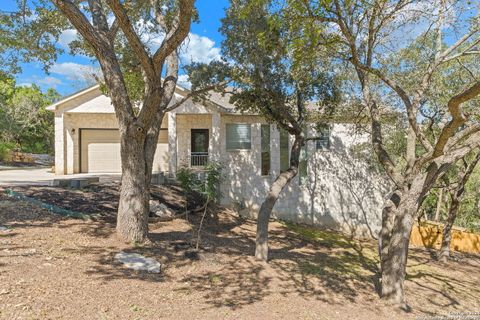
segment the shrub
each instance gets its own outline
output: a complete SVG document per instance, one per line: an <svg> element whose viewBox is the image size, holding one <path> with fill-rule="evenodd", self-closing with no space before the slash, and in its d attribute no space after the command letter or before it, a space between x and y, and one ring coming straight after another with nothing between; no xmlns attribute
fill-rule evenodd
<svg viewBox="0 0 480 320"><path fill-rule="evenodd" d="M15 144L8 142L0 142L0 161L5 161L6 158L11 151L15 148Z"/></svg>

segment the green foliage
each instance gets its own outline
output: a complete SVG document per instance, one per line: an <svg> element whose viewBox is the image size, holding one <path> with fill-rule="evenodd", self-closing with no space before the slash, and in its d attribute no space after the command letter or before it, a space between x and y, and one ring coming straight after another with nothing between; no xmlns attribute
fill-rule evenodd
<svg viewBox="0 0 480 320"><path fill-rule="evenodd" d="M303 122L310 112L326 106L333 106L338 100L340 95L337 89L336 80L331 69L324 62L325 58L317 40L322 32L322 28L310 28L299 19L293 19L302 13L293 8L278 6L276 1L261 0L257 1L232 0L224 18L220 30L224 37L222 44L222 54L225 60L213 62L209 64L195 64L187 68L193 89L228 82L232 85L225 90L232 94L230 101L235 104L239 110L247 112L257 112L287 130L298 117ZM306 111L300 111L313 101L318 105ZM300 117L299 113L307 113ZM222 92L222 87L216 89Z"/></svg>
<svg viewBox="0 0 480 320"><path fill-rule="evenodd" d="M15 144L7 142L0 142L0 161L5 161L6 159L6 158L11 151L15 149Z"/></svg>
<svg viewBox="0 0 480 320"><path fill-rule="evenodd" d="M191 168L184 166L177 170L176 177L176 178L182 188L185 192L186 193L190 192L195 189L195 187L197 184L196 178Z"/></svg>
<svg viewBox="0 0 480 320"><path fill-rule="evenodd" d="M206 178L204 182L200 187L200 191L205 197L207 203L211 201L215 202L221 200L222 194L220 190L220 186L224 178L223 173L222 175L223 167L220 163L210 161L205 167Z"/></svg>
<svg viewBox="0 0 480 320"><path fill-rule="evenodd" d="M41 62L47 70L49 67L64 50L57 45L61 32L69 27L66 20L50 1L42 0L33 2L21 0L17 0L17 9L11 12L7 11L0 11L0 71L12 73L21 72L21 62Z"/></svg>
<svg viewBox="0 0 480 320"><path fill-rule="evenodd" d="M477 191L480 190L480 166L477 165L472 174L465 185L465 191L461 201L455 222L456 226L462 227L472 232L480 232L480 193ZM439 218L439 222L445 222L448 216L448 212L450 205L450 200L448 187L450 187L452 190L457 187L460 166L466 165L460 161L451 167L439 183L444 189L444 193ZM423 203L422 207L430 220L434 219L438 201L439 201L439 188L435 188L428 194ZM465 159L466 163L469 163L474 155L472 152Z"/></svg>
<svg viewBox="0 0 480 320"><path fill-rule="evenodd" d="M55 91L51 89L44 93L37 86L27 87L17 87L13 78L5 77L0 79L0 141L12 143L16 144L22 151L36 153L52 153L54 140L54 114L44 108L59 99L60 95Z"/></svg>
<svg viewBox="0 0 480 320"><path fill-rule="evenodd" d="M206 203L213 201L217 201L221 199L222 194L220 190L220 185L224 179L222 172L224 167L219 163L211 161L203 168L202 172L206 175L204 179L199 179L196 174L191 168L184 166L179 169L176 174L176 178L185 193L198 192L204 196Z"/></svg>

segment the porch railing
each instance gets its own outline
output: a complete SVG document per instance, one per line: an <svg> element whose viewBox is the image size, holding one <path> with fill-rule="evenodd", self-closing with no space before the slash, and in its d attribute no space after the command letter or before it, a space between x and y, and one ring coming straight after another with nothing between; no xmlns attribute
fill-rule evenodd
<svg viewBox="0 0 480 320"><path fill-rule="evenodd" d="M199 166L205 166L208 162L208 152L192 152L190 156L190 163L192 167Z"/></svg>

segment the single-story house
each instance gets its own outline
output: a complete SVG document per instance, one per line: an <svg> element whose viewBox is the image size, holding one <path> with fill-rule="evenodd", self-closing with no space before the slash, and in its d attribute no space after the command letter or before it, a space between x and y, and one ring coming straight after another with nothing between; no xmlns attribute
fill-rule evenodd
<svg viewBox="0 0 480 320"><path fill-rule="evenodd" d="M223 204L232 206L242 214L255 215L274 179L284 167L288 167L289 148L292 138L278 130L275 125L267 123L260 115L239 113L226 97L213 93L207 102L199 103L190 100L166 115L163 120L153 167L154 172L161 172L172 178L181 165L200 169L209 161L220 161L224 166L225 181L222 185ZM330 123L320 132L322 139L308 142L303 152L300 172L283 193L272 211L275 217L296 222L320 225L362 235L379 232L380 224L380 213L387 185L383 176L371 170L365 162L355 158L350 150L354 145L368 141L368 135L357 133L354 125L346 123ZM55 173L59 175L82 173L121 173L120 142L117 122L110 98L102 94L98 84L65 98L46 108L55 113ZM181 98L189 92L178 86L174 100Z"/></svg>

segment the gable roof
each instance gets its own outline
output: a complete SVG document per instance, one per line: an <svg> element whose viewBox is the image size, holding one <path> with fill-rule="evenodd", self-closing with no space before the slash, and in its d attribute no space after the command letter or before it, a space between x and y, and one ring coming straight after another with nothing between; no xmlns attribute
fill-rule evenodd
<svg viewBox="0 0 480 320"><path fill-rule="evenodd" d="M96 84L67 96L51 105L45 109L54 112L69 106L80 106L74 110L70 112L77 113L113 113L114 111L110 98L103 94L100 90L100 85ZM205 107L210 107L221 113L235 113L235 106L229 102L229 96L214 92L210 92L210 96L205 102ZM189 90L177 85L175 93L183 97L187 95L190 91Z"/></svg>

